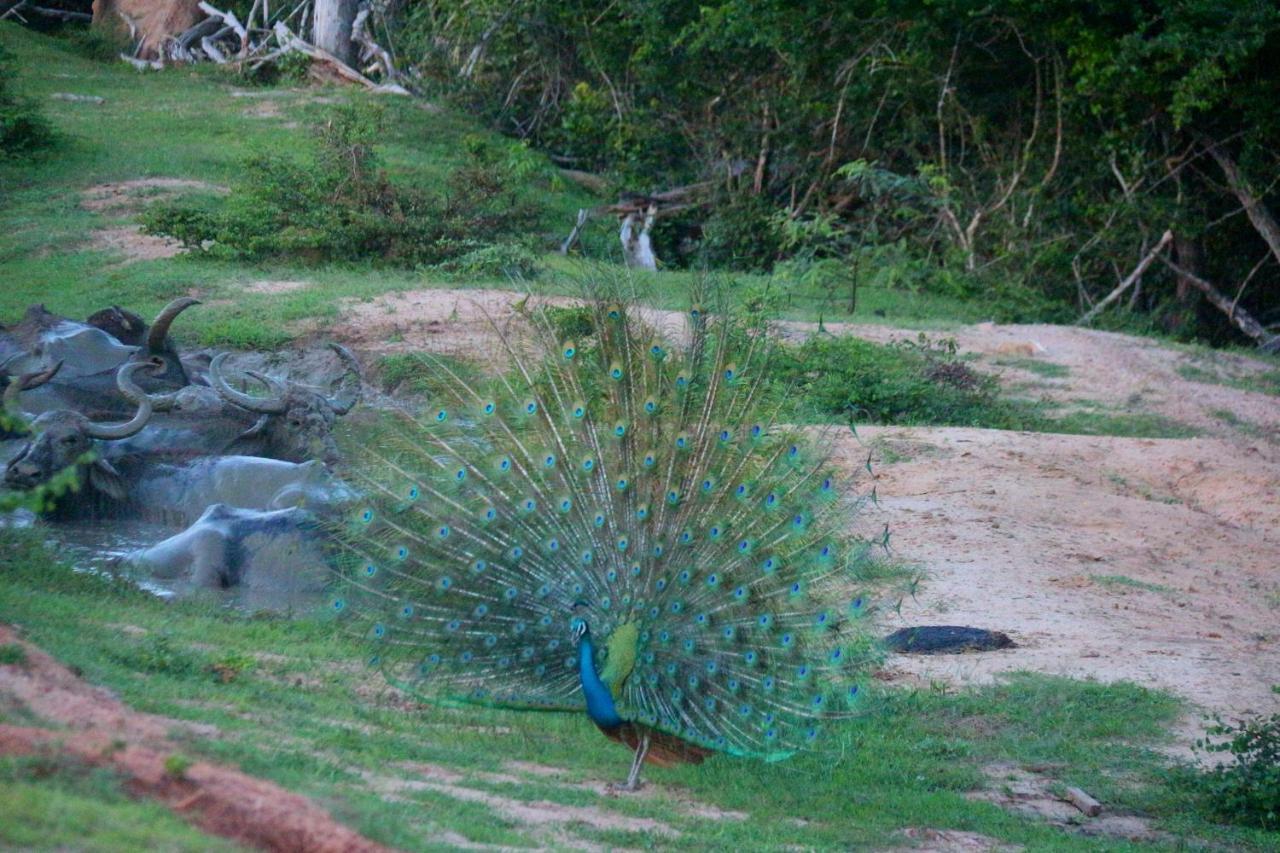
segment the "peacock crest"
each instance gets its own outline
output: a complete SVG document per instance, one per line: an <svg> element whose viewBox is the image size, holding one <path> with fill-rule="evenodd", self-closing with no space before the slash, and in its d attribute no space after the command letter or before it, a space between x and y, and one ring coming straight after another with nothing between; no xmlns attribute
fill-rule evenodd
<svg viewBox="0 0 1280 853"><path fill-rule="evenodd" d="M462 375L446 360L422 357L438 389L425 406L400 405L361 438L349 476L367 498L333 530L341 574L331 606L347 627L371 639L369 662L397 685L437 700L588 711L608 734L635 746L637 730L696 748L776 760L819 739L824 721L849 714L875 654L862 618L868 610L857 590L868 547L847 536L852 502L828 463L823 435L778 423L784 397L768 381L771 344L722 314L691 307L682 327L661 336L624 300L595 296L580 311L574 340L545 312L531 311L499 334L511 369L488 380ZM608 693L591 701L596 676Z"/></svg>

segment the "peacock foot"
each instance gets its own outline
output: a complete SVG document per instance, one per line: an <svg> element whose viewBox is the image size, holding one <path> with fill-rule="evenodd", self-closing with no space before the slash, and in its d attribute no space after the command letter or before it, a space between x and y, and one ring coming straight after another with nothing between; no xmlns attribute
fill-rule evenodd
<svg viewBox="0 0 1280 853"><path fill-rule="evenodd" d="M618 782L608 783L605 787L607 794L614 795L638 792L645 784L639 779L629 780L622 782Z"/></svg>

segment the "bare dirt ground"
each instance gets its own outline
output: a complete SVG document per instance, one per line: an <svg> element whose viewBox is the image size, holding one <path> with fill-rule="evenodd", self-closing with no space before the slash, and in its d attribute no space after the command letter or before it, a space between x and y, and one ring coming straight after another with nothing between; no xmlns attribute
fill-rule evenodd
<svg viewBox="0 0 1280 853"><path fill-rule="evenodd" d="M1280 397L1248 389L1249 380L1270 368L1262 361L1231 353L1204 354L1143 338L1071 327L979 324L939 334L1017 393L1038 395L1067 407L1086 406L1123 414L1157 414L1193 428L1203 436L1191 439L1142 439L945 428L862 428L839 447L855 471L871 452L879 504L862 519L868 531L890 524L894 555L921 567L925 580L887 624L966 624L1008 632L1019 648L980 655L894 658L890 670L902 678L979 683L1021 669L1111 681L1123 679L1171 691L1207 712L1242 716L1280 708L1270 685L1280 682ZM333 334L367 353L428 351L501 362L493 320L509 316L512 307L573 302L492 290L422 290L351 304ZM883 342L916 339L918 332L879 325L827 324L827 330ZM678 336L679 316L654 310L649 320ZM815 331L813 324L781 323L783 335L796 340ZM1184 747L1202 730L1198 709L1184 725ZM1035 363L1058 365L1066 370L1036 370Z"/></svg>

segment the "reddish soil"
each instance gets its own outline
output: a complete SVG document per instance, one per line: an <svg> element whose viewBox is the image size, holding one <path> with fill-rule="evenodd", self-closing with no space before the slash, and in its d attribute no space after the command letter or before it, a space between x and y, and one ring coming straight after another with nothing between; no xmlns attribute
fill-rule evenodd
<svg viewBox="0 0 1280 853"><path fill-rule="evenodd" d="M202 830L253 847L269 850L372 853L386 849L336 822L328 813L307 799L233 769L197 760L176 775L165 764L180 749L166 739L171 731L194 728L202 734L217 734L214 730L131 710L102 688L88 685L51 657L20 639L10 627L0 625L0 644L20 644L27 660L21 664L0 666L0 694L20 704L56 729L0 725L0 755L48 754L67 757L95 766L107 767L120 774L127 789L136 796L156 799Z"/></svg>

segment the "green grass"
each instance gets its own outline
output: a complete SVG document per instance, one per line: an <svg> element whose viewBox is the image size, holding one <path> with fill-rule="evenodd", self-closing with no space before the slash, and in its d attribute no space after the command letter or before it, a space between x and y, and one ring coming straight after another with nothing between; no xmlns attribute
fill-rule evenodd
<svg viewBox="0 0 1280 853"><path fill-rule="evenodd" d="M229 763L320 801L339 819L381 842L410 850L432 849L442 831L456 832L476 843L521 846L576 839L677 849L688 845L766 849L787 845L826 849L894 844L904 827L966 830L1037 850L1131 850L1125 842L1082 836L965 796L988 785L983 768L999 761L1048 769L1055 782L1083 787L1106 803L1110 813L1137 813L1188 842L1261 849L1280 840L1275 834L1217 826L1208 819L1195 791L1173 783L1157 751L1182 706L1168 695L1123 683L1109 685L1022 674L994 687L959 690L877 689L869 696L858 718L830 728L823 751L768 765L719 756L702 766L647 771L657 790L644 797L603 797L574 783L620 778L629 755L599 735L583 716L440 708L408 701L357 665L361 653L319 618L238 614L215 603L162 602L117 583L56 566L32 532L5 531L0 561L0 621L17 625L34 641L138 710L215 725L219 735L181 735L181 757ZM37 827L57 843L105 848L130 846L125 832L163 839L182 831L155 808L116 797L109 783L11 768L0 789L3 806L45 801ZM602 814L659 820L681 835L672 838L580 825L557 826L557 841L478 802L465 802L420 785L422 764L449 768L472 790L520 802L547 801L599 810ZM685 806L690 801L748 814L744 820L700 817ZM509 760L563 768L561 779L521 774ZM217 661L253 659L230 679L218 676ZM9 827L7 841L22 847L25 829Z"/></svg>
<svg viewBox="0 0 1280 853"><path fill-rule="evenodd" d="M1261 371L1244 369L1221 354L1210 351L1206 353L1197 353L1192 362L1179 365L1177 371L1182 378L1195 382L1220 385L1240 390L1280 396L1280 367ZM1251 353L1249 357L1255 360L1266 357Z"/></svg>
<svg viewBox="0 0 1280 853"><path fill-rule="evenodd" d="M1033 373L1039 376L1050 379L1057 379L1066 378L1070 373L1069 367L1056 363L1035 358L1013 357L997 358L994 363L999 366L1011 367Z"/></svg>
<svg viewBox="0 0 1280 853"><path fill-rule="evenodd" d="M207 836L157 803L133 800L123 789L119 779L107 771L95 769L71 761L40 757L22 759L0 758L0 806L8 817L0 822L0 847L15 850L92 850L111 851L146 850L186 851L229 851L241 849L237 845Z"/></svg>
<svg viewBox="0 0 1280 853"><path fill-rule="evenodd" d="M1240 417L1230 410L1224 409L1215 409L1210 411L1210 414L1244 435L1255 438L1265 437L1269 432L1265 427L1252 421Z"/></svg>
<svg viewBox="0 0 1280 853"><path fill-rule="evenodd" d="M1174 593L1173 589L1163 585L1146 582L1123 575L1089 575L1091 581L1105 587L1114 588L1128 588L1160 593Z"/></svg>

